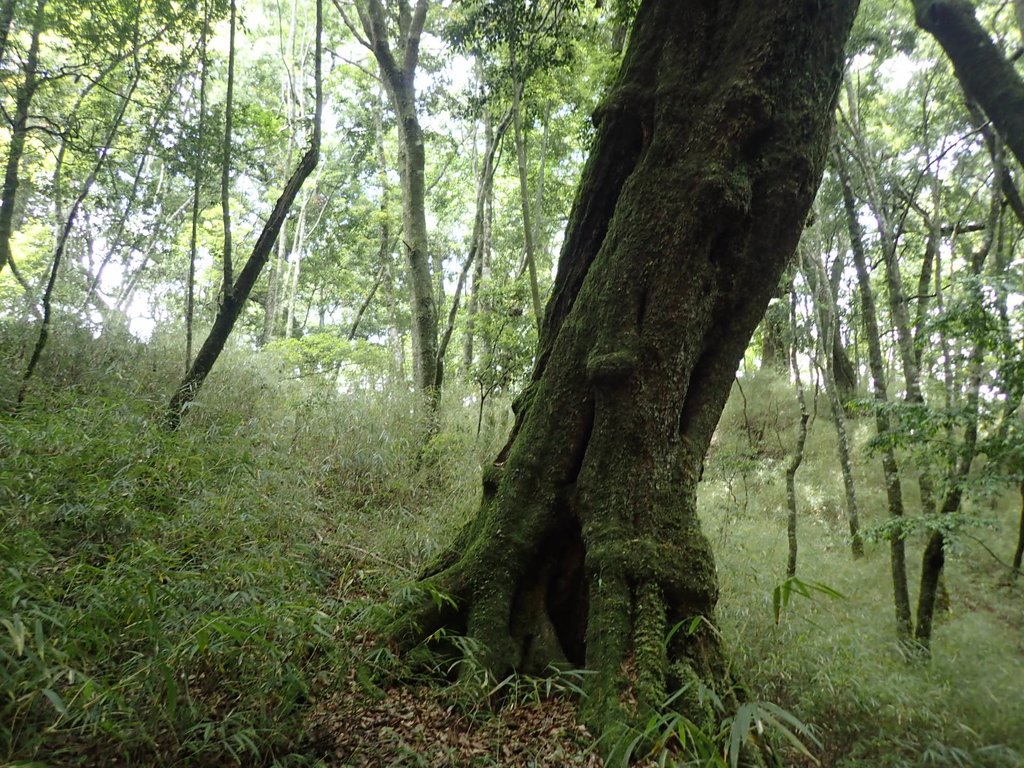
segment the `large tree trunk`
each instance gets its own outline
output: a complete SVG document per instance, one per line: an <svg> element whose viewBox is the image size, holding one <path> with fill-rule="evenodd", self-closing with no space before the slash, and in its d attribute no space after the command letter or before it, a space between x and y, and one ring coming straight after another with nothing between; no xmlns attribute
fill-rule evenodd
<svg viewBox="0 0 1024 768"><path fill-rule="evenodd" d="M480 512L424 576L424 600L405 607L388 629L401 648L417 644L444 626L480 641L482 662L499 677L511 670L537 670L560 659L591 667L584 716L599 731L649 711L697 679L722 684L726 668L712 623L718 590L712 553L697 518L696 491L703 460L741 356L795 247L820 178L845 44L857 0L810 3L781 0L695 1L646 0L641 5L619 77L596 116L597 136L569 224L555 287L548 302L533 380L517 403L517 418L509 442L486 472ZM699 721L707 721L694 685L671 705ZM692 632L669 630L694 616L708 619ZM430 600L439 591L455 602Z"/></svg>

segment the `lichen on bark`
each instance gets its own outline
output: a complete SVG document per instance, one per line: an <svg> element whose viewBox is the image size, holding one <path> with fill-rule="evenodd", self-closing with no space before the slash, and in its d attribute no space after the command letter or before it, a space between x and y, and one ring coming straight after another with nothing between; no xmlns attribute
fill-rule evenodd
<svg viewBox="0 0 1024 768"><path fill-rule="evenodd" d="M713 625L718 588L713 555L697 516L696 491L703 460L741 356L795 247L821 174L846 39L856 0L733 0L644 0L617 81L597 114L597 138L582 178L541 333L535 370L506 447L485 471L480 512L422 577L425 589L450 594L455 603L423 601L399 610L386 631L404 648L423 641L441 628L467 633L485 647L483 662L497 679L513 671L538 670L547 660L588 667L583 718L599 732L613 731L671 702L694 722L708 722L707 700L698 689L728 687L726 658Z"/></svg>

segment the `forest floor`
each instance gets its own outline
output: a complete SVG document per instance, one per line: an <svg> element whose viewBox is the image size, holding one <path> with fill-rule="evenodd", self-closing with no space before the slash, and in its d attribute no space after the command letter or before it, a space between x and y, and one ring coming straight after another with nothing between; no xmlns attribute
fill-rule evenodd
<svg viewBox="0 0 1024 768"><path fill-rule="evenodd" d="M492 411L478 438L474 415L453 396L440 432L423 450L409 397L373 387L343 395L282 375L276 360L227 359L175 435L164 433L158 416L178 366L162 349L77 338L59 343L24 409L0 422L0 766L600 766L593 738L574 717L580 676L570 671L548 679L489 680L471 667L450 685L451 668L422 672L373 644L364 631L375 610L398 595L476 509L480 465L491 458L509 426L503 408ZM786 553L783 466L795 419L784 383L747 381L744 398L728 405L700 490L705 529L715 548L721 583L718 623L736 669L754 699L778 704L814 730L806 745L824 768L923 768L927 766L1024 767L1024 579L1009 582L1004 564L1012 552L1021 499L1003 487L973 499L945 570L950 602L937 624L932 662L909 661L895 643L887 542L869 538L866 558L850 557L831 424L815 418L799 482L799 578L811 588L774 615L773 594L783 581ZM870 419L852 421L863 523L869 529L885 520L880 471L869 451ZM814 765L778 740L785 766ZM913 593L922 542L908 539ZM650 757L652 764L696 765L668 752ZM0 398L12 387L1 373Z"/></svg>

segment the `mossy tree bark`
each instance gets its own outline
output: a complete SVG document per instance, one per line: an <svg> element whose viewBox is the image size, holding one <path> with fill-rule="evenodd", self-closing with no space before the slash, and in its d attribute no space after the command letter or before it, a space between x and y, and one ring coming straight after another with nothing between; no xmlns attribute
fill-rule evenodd
<svg viewBox="0 0 1024 768"><path fill-rule="evenodd" d="M597 135L568 227L558 274L546 311L533 379L517 403L515 424L506 447L485 471L481 511L423 577L424 596L401 609L388 631L401 649L420 643L442 627L469 634L485 649L481 660L498 678L512 670L530 671L561 660L596 670L587 680L584 717L600 732L659 706L670 695L699 679L715 685L725 678L722 650L711 626L718 590L713 555L696 516L696 491L703 460L743 352L794 250L822 172L846 39L857 1L732 0L644 0L639 11L619 76L596 116ZM706 717L694 687L671 705L702 722ZM698 615L707 619L695 633L677 632L666 642L671 627ZM454 599L438 606L429 595L441 591Z"/></svg>

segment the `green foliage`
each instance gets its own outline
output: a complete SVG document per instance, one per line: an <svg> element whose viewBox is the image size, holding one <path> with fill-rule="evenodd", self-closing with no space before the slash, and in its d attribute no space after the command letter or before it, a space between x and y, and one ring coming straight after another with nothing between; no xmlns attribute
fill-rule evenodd
<svg viewBox="0 0 1024 768"><path fill-rule="evenodd" d="M907 768L941 764L958 752L979 768L1019 765L1024 749L1017 724L1024 715L1016 692L1024 679L1024 664L1017 650L1020 620L1013 608L1020 591L998 586L1006 572L981 545L1005 557L1015 539L1020 496L1003 492L992 510L961 522L944 575L953 610L937 614L940 624L930 665L908 665L895 638L887 544L872 538L862 561L848 559L833 429L823 418L812 423L798 485L801 565L804 574L827 574L827 587L845 596L842 600L811 599L776 624L775 603L782 598L776 574L786 556L782 467L766 475L743 516L728 508L726 479L715 465L717 458L748 444L743 429L720 430L699 492L707 526L722 530L723 545L716 548L721 585L718 626L729 643L735 665L752 699L774 701L805 723L814 725L820 748L803 739L822 765L849 768ZM870 420L850 421L855 475L864 528L873 530L887 523L883 480L878 462L863 449L873 434ZM781 741L782 765L807 763ZM927 533L924 528L908 531L908 555ZM909 558L911 584L917 580L917 558ZM904 486L909 502L914 503L913 485ZM812 599L823 594L810 588Z"/></svg>
<svg viewBox="0 0 1024 768"><path fill-rule="evenodd" d="M85 337L70 355L60 346L28 408L0 423L0 560L0 760L43 758L68 765L123 760L133 763L164 763L173 754L194 763L299 761L302 744L300 720L313 686L344 667L345 652L338 644L328 565L312 534L325 523L302 479L310 471L286 444L268 442L258 426L236 421L236 429L210 428L170 436L163 431L143 387L150 376L145 358L126 364L104 359L105 345ZM68 378L79 372L71 387L53 388L56 373ZM108 386L86 391L89 381L105 380ZM247 384L236 372L234 386L241 393Z"/></svg>
<svg viewBox="0 0 1024 768"><path fill-rule="evenodd" d="M969 514L957 513L955 514L926 514L887 519L865 530L863 534L866 541L876 542L889 541L895 538L905 539L915 534L941 533L950 553L958 552L960 536L965 529L983 527L987 522Z"/></svg>
<svg viewBox="0 0 1024 768"><path fill-rule="evenodd" d="M315 330L301 337L274 340L265 348L267 352L280 357L282 365L294 369L300 377L321 374L329 377L333 376L356 384L378 379L381 371L387 370L390 351L387 347L361 339L348 340L346 335L338 328L326 328Z"/></svg>
<svg viewBox="0 0 1024 768"><path fill-rule="evenodd" d="M737 768L746 753L766 751L768 740L774 736L780 737L795 750L813 763L818 764L805 742L821 749L821 745L810 727L786 710L770 702L744 702L729 716L725 711L723 702L709 690L701 686L696 693L701 703L713 707L721 718L719 729L709 731L707 724L699 724L674 709L677 700L691 693L685 689L677 691L639 726L628 726L607 737L614 739L606 765L626 768L637 761L656 766L699 766L703 768Z"/></svg>
<svg viewBox="0 0 1024 768"><path fill-rule="evenodd" d="M529 305L529 287L525 280L521 279L508 285L487 284L481 289L478 299L481 306L487 308L473 317L477 355L470 372L470 379L476 384L482 401L495 394L516 392L525 382L532 367L532 355L536 342L536 327L531 317L523 308Z"/></svg>
<svg viewBox="0 0 1024 768"><path fill-rule="evenodd" d="M776 626L780 623L782 613L789 605L793 595L798 595L808 599L813 599L815 593L834 599L844 599L845 597L842 593L823 583L803 580L795 576L790 576L778 584L772 591L772 608L773 616Z"/></svg>

